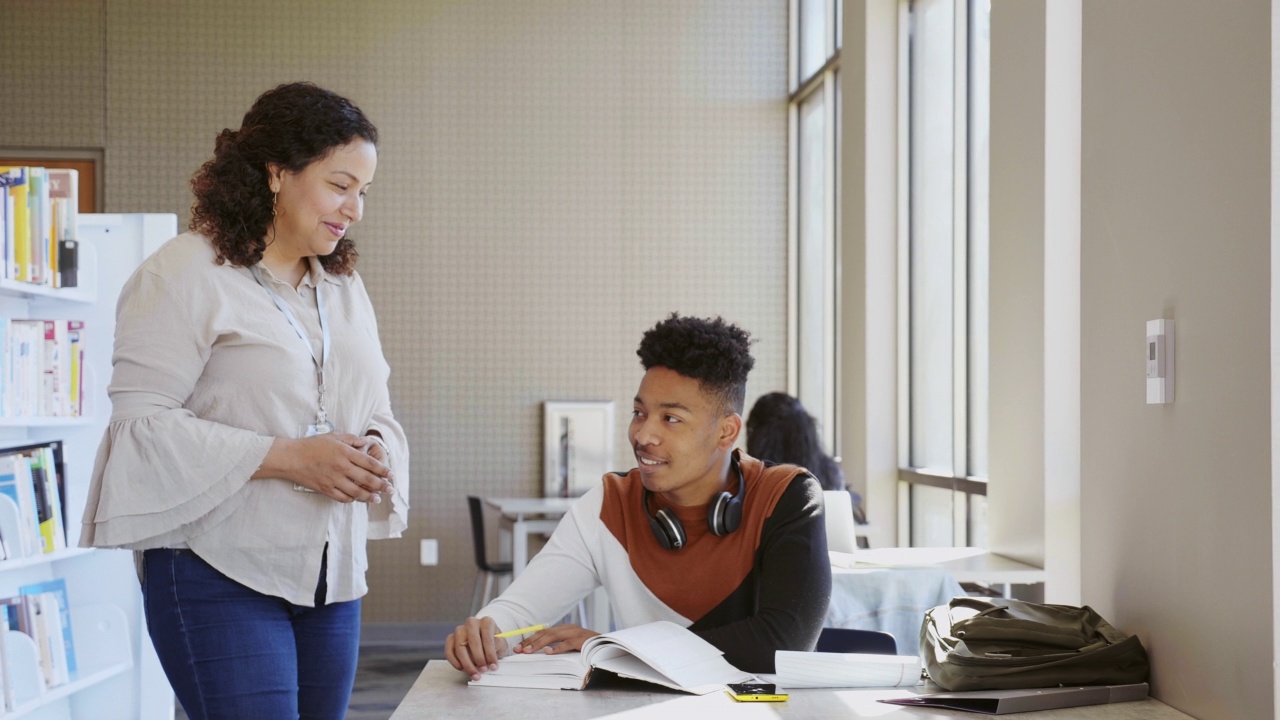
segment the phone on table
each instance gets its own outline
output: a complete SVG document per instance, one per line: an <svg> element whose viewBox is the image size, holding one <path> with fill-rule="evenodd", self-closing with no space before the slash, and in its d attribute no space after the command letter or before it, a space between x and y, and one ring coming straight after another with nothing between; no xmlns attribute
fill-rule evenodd
<svg viewBox="0 0 1280 720"><path fill-rule="evenodd" d="M776 702L788 700L789 694L784 690L779 690L774 683L747 683L731 684L727 685L729 695L735 700L741 702Z"/></svg>

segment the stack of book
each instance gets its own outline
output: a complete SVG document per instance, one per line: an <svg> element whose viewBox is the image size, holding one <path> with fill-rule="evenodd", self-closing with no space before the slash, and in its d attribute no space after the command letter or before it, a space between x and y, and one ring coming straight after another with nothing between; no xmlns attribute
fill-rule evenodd
<svg viewBox="0 0 1280 720"><path fill-rule="evenodd" d="M78 215L78 171L71 169L0 166L0 217L4 254L3 278L52 287L73 287L77 285L78 249L76 230Z"/></svg>
<svg viewBox="0 0 1280 720"><path fill-rule="evenodd" d="M0 560L34 557L67 549L65 495L61 440L0 450Z"/></svg>
<svg viewBox="0 0 1280 720"><path fill-rule="evenodd" d="M65 579L58 578L19 587L17 596L0 598L0 630L22 633L30 637L36 647L41 677L47 690L67 683L77 678L77 666ZM3 670L2 675L4 710L15 710L13 686L7 655L7 643L0 642L0 666Z"/></svg>
<svg viewBox="0 0 1280 720"><path fill-rule="evenodd" d="M84 323L78 320L0 319L0 417L72 417L83 415L83 394L82 390L85 330Z"/></svg>

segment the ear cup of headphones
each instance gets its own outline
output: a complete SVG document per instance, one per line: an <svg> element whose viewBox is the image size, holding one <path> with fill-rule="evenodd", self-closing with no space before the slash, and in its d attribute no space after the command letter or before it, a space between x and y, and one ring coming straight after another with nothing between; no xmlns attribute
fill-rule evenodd
<svg viewBox="0 0 1280 720"><path fill-rule="evenodd" d="M686 537L683 527L679 520L665 509L660 509L655 515L649 517L650 526L660 546L668 550L679 550L685 545Z"/></svg>
<svg viewBox="0 0 1280 720"><path fill-rule="evenodd" d="M708 529L714 536L723 537L735 531L741 524L743 503L745 496L745 480L735 455L733 466L738 478L738 486L736 494L732 495L726 491L720 492L708 507ZM649 508L650 491L646 488L642 493L642 509L656 540L666 550L679 550L686 544L687 538L684 528L676 516L664 508L652 514Z"/></svg>
<svg viewBox="0 0 1280 720"><path fill-rule="evenodd" d="M742 507L745 494L745 483L740 466L735 458L733 466L738 478L738 487L736 495L731 495L726 491L722 491L708 507L708 527L711 533L718 537L723 537L735 531L740 526L742 517Z"/></svg>
<svg viewBox="0 0 1280 720"><path fill-rule="evenodd" d="M711 533L718 537L723 537L735 531L741 525L742 510L741 490L739 496L733 496L726 492L721 492L708 509L708 526Z"/></svg>
<svg viewBox="0 0 1280 720"><path fill-rule="evenodd" d="M650 493L646 488L642 493L642 507L652 532L659 545L666 550L679 550L686 544L686 535L682 525L676 517L665 509L661 509L655 514L650 513L648 501Z"/></svg>
<svg viewBox="0 0 1280 720"><path fill-rule="evenodd" d="M708 507L708 512L707 519L709 532L718 537L726 535L728 531L725 528L725 519L726 509L732 498L729 493L721 491Z"/></svg>

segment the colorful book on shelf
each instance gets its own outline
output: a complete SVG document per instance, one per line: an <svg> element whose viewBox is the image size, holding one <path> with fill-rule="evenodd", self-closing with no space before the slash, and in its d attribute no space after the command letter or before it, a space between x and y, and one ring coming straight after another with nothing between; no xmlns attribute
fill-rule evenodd
<svg viewBox="0 0 1280 720"><path fill-rule="evenodd" d="M70 414L78 417L83 415L83 371L84 349L83 345L85 329L83 321L67 321L67 334L69 350L70 386L68 391L70 410Z"/></svg>
<svg viewBox="0 0 1280 720"><path fill-rule="evenodd" d="M7 378L8 392L5 416L33 416L38 414L38 405L42 387L41 362L44 340L44 325L42 321L29 319L8 319L8 342L7 353L10 370Z"/></svg>
<svg viewBox="0 0 1280 720"><path fill-rule="evenodd" d="M17 503L13 494L22 490L16 481L13 486L6 486L3 469L12 466L19 481L24 474L18 463L25 463L29 471L37 518L35 542L39 552L23 555L14 554L10 549L11 557L24 557L59 551L67 548L66 527L65 484L62 441L55 440L0 449L0 493ZM22 534L26 527L19 510L18 532ZM0 520L0 533L4 532L4 522Z"/></svg>
<svg viewBox="0 0 1280 720"><path fill-rule="evenodd" d="M77 668L66 583L65 578L56 578L51 580L18 587L20 595L36 598L35 602L44 618L46 632L49 636L48 641L54 685L63 684L77 677Z"/></svg>
<svg viewBox="0 0 1280 720"><path fill-rule="evenodd" d="M0 184L6 187L13 204L13 226L12 255L6 258L10 264L6 276L14 280L29 281L30 275L31 245L30 196L29 167L0 167Z"/></svg>
<svg viewBox="0 0 1280 720"><path fill-rule="evenodd" d="M49 186L46 168L37 166L28 167L30 186L29 200L30 208L30 253L28 281L37 284L46 284L48 272L48 236L51 223L51 214L49 210Z"/></svg>
<svg viewBox="0 0 1280 720"><path fill-rule="evenodd" d="M46 554L66 549L66 538L62 518L59 482L53 461L52 449L46 445L24 454L29 460L37 503L37 510L42 551Z"/></svg>
<svg viewBox="0 0 1280 720"><path fill-rule="evenodd" d="M4 227L5 237L4 257L0 258L3 262L2 274L7 279L13 279L17 264L15 254L16 210L15 197L9 193L7 187L0 186L0 196L3 200L5 205L5 223ZM5 178L4 174L0 173L0 182Z"/></svg>
<svg viewBox="0 0 1280 720"><path fill-rule="evenodd" d="M21 604L21 598L14 597L0 599L0 694L3 704L3 710L7 712L16 710L16 700L13 685L7 639L4 635L16 622L16 616Z"/></svg>
<svg viewBox="0 0 1280 720"><path fill-rule="evenodd" d="M49 183L49 190L52 221L49 243L49 261L52 284L56 287L66 287L75 286L73 281L69 286L64 280L64 272L61 263L64 256L62 249L68 241L75 245L78 219L78 171L74 169L50 168L47 172Z"/></svg>
<svg viewBox="0 0 1280 720"><path fill-rule="evenodd" d="M0 319L0 335L4 345L0 367L5 372L0 381L0 416L74 417L81 415L83 407L83 370L85 327L84 321L70 320Z"/></svg>
<svg viewBox="0 0 1280 720"><path fill-rule="evenodd" d="M4 261L3 269L0 269L0 277L8 278L8 265L7 260L12 232L11 203L6 186L0 185L0 261ZM4 175L0 175L0 182L3 182Z"/></svg>
<svg viewBox="0 0 1280 720"><path fill-rule="evenodd" d="M0 493L6 506L0 513L0 527L4 528L6 536L15 535L6 538L11 552L17 550L17 557L32 557L42 553L36 507L36 501L30 465L26 456L19 454L0 455ZM13 508L7 507L10 501Z"/></svg>

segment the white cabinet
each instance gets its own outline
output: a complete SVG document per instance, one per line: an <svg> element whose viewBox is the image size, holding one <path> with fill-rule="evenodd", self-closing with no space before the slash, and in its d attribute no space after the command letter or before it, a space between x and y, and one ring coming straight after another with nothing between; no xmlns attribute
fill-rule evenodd
<svg viewBox="0 0 1280 720"><path fill-rule="evenodd" d="M73 682L42 692L34 662L35 647L25 635L9 632L5 638L19 704L15 713L0 714L0 720L18 717L55 720L172 720L174 713L173 695L146 633L140 592L131 551L72 549L40 557L0 562L0 598L16 594L18 586L55 578L66 578L79 673ZM122 286L146 255L177 233L177 217L172 214L89 214L80 216L80 288L59 290L30 287L21 283L0 280L0 316L84 320L87 337L84 364L84 418L0 418L0 447L53 440L63 440L67 517L68 545L77 545L94 457L111 415L106 389L110 379L116 301Z"/></svg>

